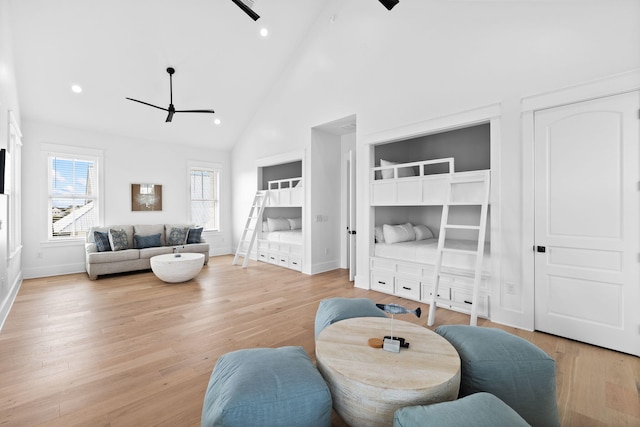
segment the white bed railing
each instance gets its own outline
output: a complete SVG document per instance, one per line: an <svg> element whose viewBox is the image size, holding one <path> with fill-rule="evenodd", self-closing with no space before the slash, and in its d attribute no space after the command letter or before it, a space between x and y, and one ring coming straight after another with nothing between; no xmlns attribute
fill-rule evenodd
<svg viewBox="0 0 640 427"><path fill-rule="evenodd" d="M448 164L449 169L447 173L455 173L454 158L449 157L449 158L436 159L423 161L403 163L393 164L395 165L380 166L371 168L371 181L382 179L396 179L400 177L399 170L408 168L412 168L412 174L405 177L412 177L416 176L420 177L428 175L426 172L426 166L441 164ZM391 170L393 175L388 178L383 178L383 171L388 171ZM415 167L418 167L418 173L415 175ZM377 172L379 172L379 176L377 177Z"/></svg>
<svg viewBox="0 0 640 427"><path fill-rule="evenodd" d="M301 188L302 184L302 177L296 177L292 178L277 180L268 181L268 190L277 190L286 189Z"/></svg>

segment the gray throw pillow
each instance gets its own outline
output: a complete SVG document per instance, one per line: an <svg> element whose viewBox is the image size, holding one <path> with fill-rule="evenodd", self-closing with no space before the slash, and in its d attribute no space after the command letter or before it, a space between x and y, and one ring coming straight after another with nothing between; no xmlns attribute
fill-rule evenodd
<svg viewBox="0 0 640 427"><path fill-rule="evenodd" d="M115 251L124 250L128 248L128 243L127 234L125 230L119 229L121 230L109 229L109 239L112 250Z"/></svg>
<svg viewBox="0 0 640 427"><path fill-rule="evenodd" d="M189 229L188 227L180 227L182 228L173 227L170 232L167 243L167 245L182 245L186 243L188 233Z"/></svg>

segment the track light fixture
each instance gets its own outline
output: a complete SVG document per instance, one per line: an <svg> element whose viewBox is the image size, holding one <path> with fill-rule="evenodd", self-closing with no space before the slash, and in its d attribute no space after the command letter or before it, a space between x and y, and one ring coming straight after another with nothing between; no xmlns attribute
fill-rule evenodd
<svg viewBox="0 0 640 427"><path fill-rule="evenodd" d="M380 0L380 4L381 3L389 10L390 10L396 5L399 3L399 0Z"/></svg>
<svg viewBox="0 0 640 427"><path fill-rule="evenodd" d="M261 17L256 13L246 4L241 0L231 0L239 7L248 15L255 21L256 21ZM251 3L253 3L252 0Z"/></svg>

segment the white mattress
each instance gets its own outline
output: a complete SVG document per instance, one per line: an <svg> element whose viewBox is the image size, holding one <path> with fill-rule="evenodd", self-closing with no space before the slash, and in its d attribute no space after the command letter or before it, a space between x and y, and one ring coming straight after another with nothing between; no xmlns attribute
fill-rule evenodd
<svg viewBox="0 0 640 427"><path fill-rule="evenodd" d="M438 240L434 238L424 240L403 242L394 244L380 243L375 244L374 255L377 257L426 264L435 264ZM471 254L449 253L443 253L443 266L446 267L464 269L473 269L475 265L476 256ZM462 249L475 251L477 248L477 242L466 240L447 240L445 247L453 249ZM490 244L486 242L484 251L483 264L483 271L490 271Z"/></svg>
<svg viewBox="0 0 640 427"><path fill-rule="evenodd" d="M276 242L296 244L302 244L302 230L286 230L284 231L266 232L262 232L261 239Z"/></svg>

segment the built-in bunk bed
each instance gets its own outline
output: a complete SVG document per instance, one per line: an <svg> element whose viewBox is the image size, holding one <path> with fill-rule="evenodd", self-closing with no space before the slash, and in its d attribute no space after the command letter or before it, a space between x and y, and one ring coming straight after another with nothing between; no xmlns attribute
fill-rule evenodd
<svg viewBox="0 0 640 427"><path fill-rule="evenodd" d="M442 207L445 203L451 180L490 176L489 125L485 124L417 138L374 146L374 166L370 171L370 200L374 221L374 241L370 254L370 289L426 303L431 303L438 243L441 225ZM447 299L471 307L476 256L465 252L443 254L442 271L452 273L441 277L438 290L439 306L456 310L467 311L446 304ZM477 313L481 317L489 317L489 281L491 274L489 231L485 240ZM445 247L475 251L478 246L478 230L447 230ZM449 223L478 225L480 206L449 206ZM482 201L485 188L482 184L472 183L457 187L451 199Z"/></svg>
<svg viewBox="0 0 640 427"><path fill-rule="evenodd" d="M301 166L301 161L285 163L261 168L262 190L267 190L267 195L265 207L262 217L262 226L257 236L257 260L288 268L298 271L302 271L304 241L302 226L302 209L304 201L304 193Z"/></svg>

